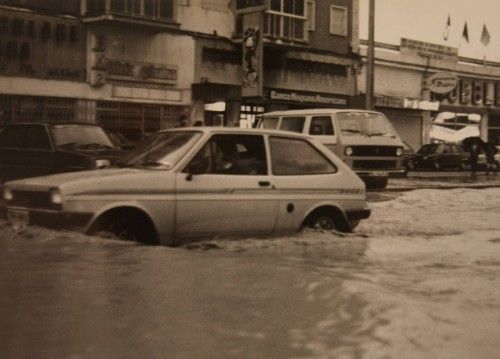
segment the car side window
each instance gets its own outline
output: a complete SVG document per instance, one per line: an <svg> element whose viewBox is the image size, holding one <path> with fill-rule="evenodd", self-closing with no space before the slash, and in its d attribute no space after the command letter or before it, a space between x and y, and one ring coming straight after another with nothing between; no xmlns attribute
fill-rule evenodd
<svg viewBox="0 0 500 359"><path fill-rule="evenodd" d="M270 142L272 170L274 175L300 175L327 174L338 172L334 164L309 142L305 140L279 137L271 137Z"/></svg>
<svg viewBox="0 0 500 359"><path fill-rule="evenodd" d="M280 128L281 130L302 133L304 127L305 121L305 117L283 117L282 120Z"/></svg>
<svg viewBox="0 0 500 359"><path fill-rule="evenodd" d="M40 125L34 125L32 126L28 126L26 133L25 144L26 148L32 149L43 150L50 150L51 148L50 140L47 132L44 126Z"/></svg>
<svg viewBox="0 0 500 359"><path fill-rule="evenodd" d="M309 134L314 135L333 135L334 133L333 127L332 124L332 120L330 116L315 116L311 118L311 122L309 132Z"/></svg>
<svg viewBox="0 0 500 359"><path fill-rule="evenodd" d="M267 164L264 140L262 135L244 135L222 134L216 134L210 138L204 146L191 161L187 166L186 171L199 174L220 174L243 175L267 175Z"/></svg>
<svg viewBox="0 0 500 359"><path fill-rule="evenodd" d="M2 131L0 139L0 147L7 148L25 148L25 126L21 126L17 126L7 127Z"/></svg>

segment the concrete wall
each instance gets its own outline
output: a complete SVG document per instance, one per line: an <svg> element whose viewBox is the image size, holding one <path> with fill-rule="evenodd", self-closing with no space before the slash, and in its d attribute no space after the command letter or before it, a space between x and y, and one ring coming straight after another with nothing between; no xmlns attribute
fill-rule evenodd
<svg viewBox="0 0 500 359"><path fill-rule="evenodd" d="M181 29L191 31L211 34L215 34L229 38L231 37L235 27L235 18L229 7L230 0L182 0L180 1L176 0L176 21L181 24ZM188 5L181 5L185 3Z"/></svg>

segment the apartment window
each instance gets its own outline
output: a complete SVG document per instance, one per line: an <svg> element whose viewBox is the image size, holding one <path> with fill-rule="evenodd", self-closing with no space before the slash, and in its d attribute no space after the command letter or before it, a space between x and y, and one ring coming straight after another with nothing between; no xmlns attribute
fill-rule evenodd
<svg viewBox="0 0 500 359"><path fill-rule="evenodd" d="M264 21L264 33L269 36L286 39L302 41L305 40L305 24L306 20L305 13L305 0L271 0L270 10L265 14Z"/></svg>
<svg viewBox="0 0 500 359"><path fill-rule="evenodd" d="M306 3L306 12L307 24L307 28L310 32L315 30L315 1L313 0L307 0Z"/></svg>
<svg viewBox="0 0 500 359"><path fill-rule="evenodd" d="M347 36L347 8L343 7L335 6L330 6L330 33L334 35Z"/></svg>

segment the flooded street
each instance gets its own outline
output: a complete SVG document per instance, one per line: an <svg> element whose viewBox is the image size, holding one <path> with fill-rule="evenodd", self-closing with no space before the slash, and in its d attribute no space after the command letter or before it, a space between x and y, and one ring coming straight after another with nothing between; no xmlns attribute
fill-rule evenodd
<svg viewBox="0 0 500 359"><path fill-rule="evenodd" d="M1 221L0 260L0 332L0 353L2 358L133 358L137 357L214 358L228 357L249 358L496 358L500 350L500 230L500 189L426 189L377 195L371 203L372 217L361 224L353 235L308 231L289 238L245 239L214 239L185 245L178 248L152 247L66 232L57 232L36 228L17 231Z"/></svg>

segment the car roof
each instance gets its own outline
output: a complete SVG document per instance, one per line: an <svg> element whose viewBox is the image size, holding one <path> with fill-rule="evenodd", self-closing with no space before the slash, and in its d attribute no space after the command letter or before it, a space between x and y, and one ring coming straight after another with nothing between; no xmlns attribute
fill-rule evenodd
<svg viewBox="0 0 500 359"><path fill-rule="evenodd" d="M299 133L288 131L267 129L253 128L226 127L225 127L184 127L180 128L175 128L158 131L161 132L183 132L187 131L192 132L215 133L221 133L244 134L261 134L276 135L297 138L306 138L311 139L311 136Z"/></svg>
<svg viewBox="0 0 500 359"><path fill-rule="evenodd" d="M318 108L314 109L290 110L268 112L259 116L267 116L290 115L299 115L320 114L340 113L345 112L359 112L368 113L381 114L381 112L373 111L358 109L349 109L327 108Z"/></svg>
<svg viewBox="0 0 500 359"><path fill-rule="evenodd" d="M56 126L63 126L80 125L91 126L100 127L102 126L96 125L98 124L79 122L67 122L47 121L27 121L23 122L18 122L9 124L4 127L4 128L22 125L35 125Z"/></svg>

